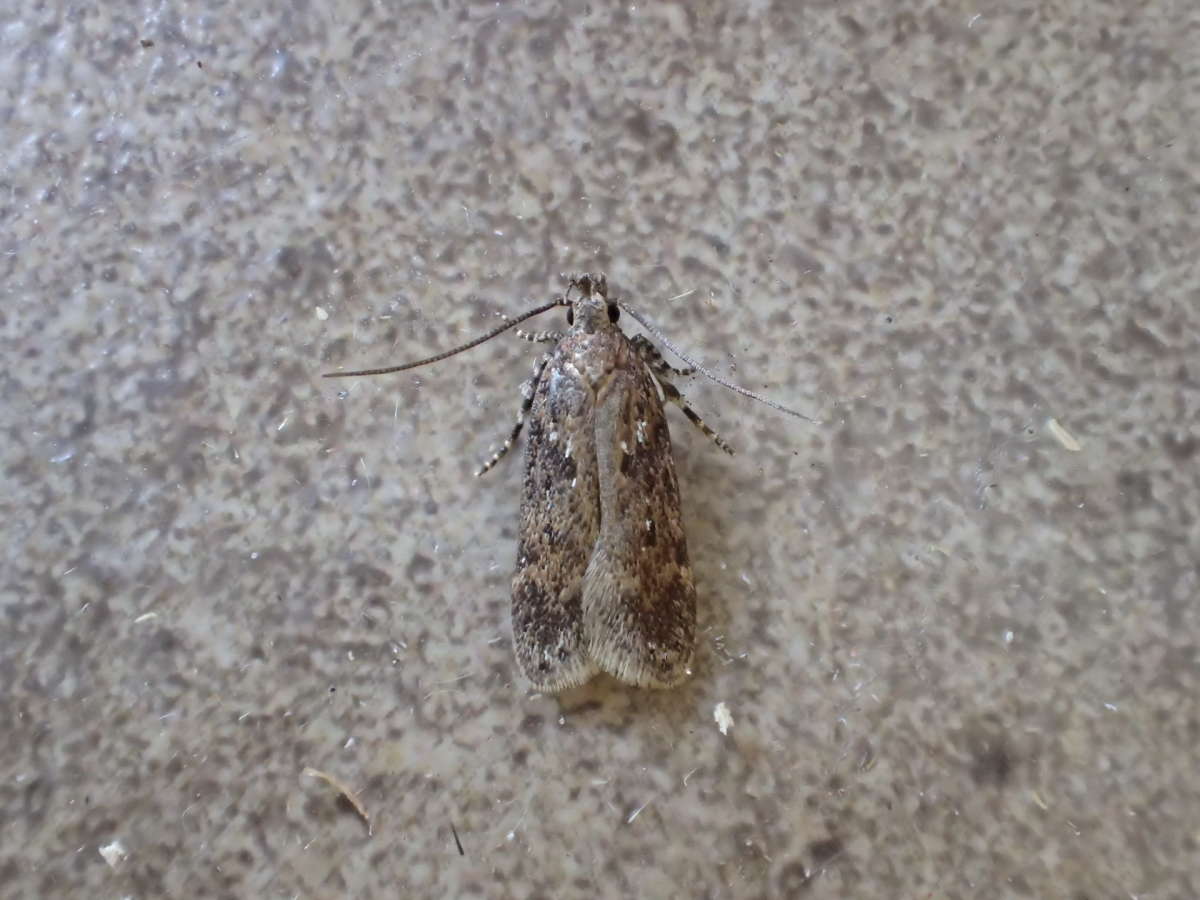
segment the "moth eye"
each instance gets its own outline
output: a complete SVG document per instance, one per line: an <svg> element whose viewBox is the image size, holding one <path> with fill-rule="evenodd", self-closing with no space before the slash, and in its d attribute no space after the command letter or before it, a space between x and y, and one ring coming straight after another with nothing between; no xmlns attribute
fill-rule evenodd
<svg viewBox="0 0 1200 900"><path fill-rule="evenodd" d="M610 322L615 323L619 320L620 311L619 306L615 303L609 303L607 307L608 315Z"/></svg>
<svg viewBox="0 0 1200 900"><path fill-rule="evenodd" d="M566 315L568 326L573 325L574 319L573 307L568 307Z"/></svg>

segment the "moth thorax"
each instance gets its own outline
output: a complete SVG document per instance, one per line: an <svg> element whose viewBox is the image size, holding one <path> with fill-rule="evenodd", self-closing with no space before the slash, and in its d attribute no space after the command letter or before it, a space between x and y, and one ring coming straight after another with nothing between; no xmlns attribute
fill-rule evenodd
<svg viewBox="0 0 1200 900"><path fill-rule="evenodd" d="M607 300L601 296L593 295L588 297L576 297L573 302L573 323L575 327L580 329L587 333L593 333L610 325Z"/></svg>

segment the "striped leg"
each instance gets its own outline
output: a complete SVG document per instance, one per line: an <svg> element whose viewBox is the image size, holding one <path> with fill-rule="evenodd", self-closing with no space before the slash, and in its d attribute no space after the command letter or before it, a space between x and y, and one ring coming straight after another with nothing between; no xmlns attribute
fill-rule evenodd
<svg viewBox="0 0 1200 900"><path fill-rule="evenodd" d="M642 335L636 335L630 340L635 349L646 364L660 377L666 377L670 375L685 377L694 374L695 369L677 369L667 364L660 352L649 339Z"/></svg>
<svg viewBox="0 0 1200 900"><path fill-rule="evenodd" d="M476 473L476 477L480 477L497 464L516 441L523 427L525 419L532 405L535 389L544 369L552 355L552 351L544 354L535 365L532 377L521 386L522 403L513 429L501 447Z"/></svg>
<svg viewBox="0 0 1200 900"><path fill-rule="evenodd" d="M693 411L676 387L663 377L658 375L657 380L666 399L676 404L693 424L729 455L734 455L733 449Z"/></svg>

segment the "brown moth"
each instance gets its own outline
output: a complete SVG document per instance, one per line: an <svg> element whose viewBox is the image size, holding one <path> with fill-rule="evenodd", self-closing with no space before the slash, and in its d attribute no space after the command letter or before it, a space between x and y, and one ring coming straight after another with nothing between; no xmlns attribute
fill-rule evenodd
<svg viewBox="0 0 1200 900"><path fill-rule="evenodd" d="M690 409L668 377L698 370L727 387L803 419L807 417L721 379L681 354L645 318L624 304L609 299L605 276L584 274L570 279L565 294L452 351L401 366L347 373L330 373L329 377L388 373L427 364L466 350L554 306L567 306L567 333L519 334L531 341L553 343L525 385L518 420L501 448L476 474L482 475L504 456L529 421L516 570L512 581L512 619L516 657L523 673L538 691L554 692L580 685L602 671L633 686L665 688L677 685L689 675L695 646L696 592L683 529L680 499L663 399L679 404L686 416L726 452L734 452ZM674 370L645 336L628 337L616 324L624 309L695 370Z"/></svg>

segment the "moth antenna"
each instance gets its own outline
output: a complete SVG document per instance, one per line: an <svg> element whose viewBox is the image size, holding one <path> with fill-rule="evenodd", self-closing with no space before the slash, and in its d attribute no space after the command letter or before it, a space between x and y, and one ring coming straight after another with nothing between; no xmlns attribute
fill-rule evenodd
<svg viewBox="0 0 1200 900"><path fill-rule="evenodd" d="M346 372L335 372L323 373L322 377L329 378L363 376L387 374L403 371L440 361L483 343L526 320L556 307L566 305L566 298L561 296L548 303L526 312L515 318L507 319L506 323L481 336L458 347L418 361L394 366Z"/></svg>
<svg viewBox="0 0 1200 900"><path fill-rule="evenodd" d="M684 353L663 334L661 330L642 314L629 306L623 301L617 300L618 306L638 322L660 342L680 359L713 381L737 393L765 404L779 411L815 424L821 424L821 422L754 392L736 385L716 374Z"/></svg>

